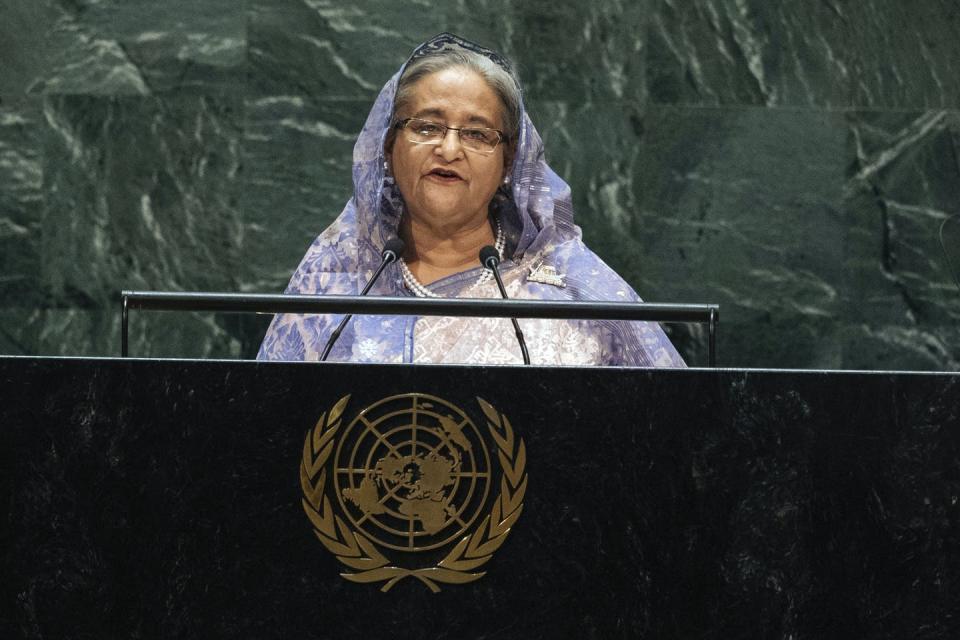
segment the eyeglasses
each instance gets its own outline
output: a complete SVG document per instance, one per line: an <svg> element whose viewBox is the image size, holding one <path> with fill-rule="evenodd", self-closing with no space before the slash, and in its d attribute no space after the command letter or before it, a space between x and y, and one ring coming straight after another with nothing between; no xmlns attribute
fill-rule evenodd
<svg viewBox="0 0 960 640"><path fill-rule="evenodd" d="M440 145L446 137L449 130L457 131L461 145L467 150L482 154L492 154L496 148L506 137L504 133L496 129L472 127L451 127L444 124L417 118L409 118L398 121L395 125L396 128L406 130L406 139L416 144Z"/></svg>

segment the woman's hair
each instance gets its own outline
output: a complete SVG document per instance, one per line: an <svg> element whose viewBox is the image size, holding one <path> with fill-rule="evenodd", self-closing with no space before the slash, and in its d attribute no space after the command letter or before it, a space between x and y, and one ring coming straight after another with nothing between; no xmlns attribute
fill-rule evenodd
<svg viewBox="0 0 960 640"><path fill-rule="evenodd" d="M502 106L502 116L503 128L508 144L515 144L519 132L521 112L521 91L518 79L514 74L482 54L460 47L449 46L441 50L423 56L409 63L399 81L394 100L393 117L411 100L414 85L428 75L454 67L462 67L475 72L482 77L499 98ZM391 127L387 140L387 150L392 147L394 129Z"/></svg>

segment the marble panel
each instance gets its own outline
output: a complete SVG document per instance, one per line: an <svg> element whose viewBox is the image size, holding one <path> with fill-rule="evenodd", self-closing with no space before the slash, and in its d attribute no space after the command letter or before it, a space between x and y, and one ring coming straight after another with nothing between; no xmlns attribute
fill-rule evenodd
<svg viewBox="0 0 960 640"><path fill-rule="evenodd" d="M89 3L83 16L100 31L118 40L142 73L153 92L175 90L179 92L208 93L216 92L241 93L244 89L247 47L245 0L170 0L160 3L149 0L97 0Z"/></svg>
<svg viewBox="0 0 960 640"><path fill-rule="evenodd" d="M845 363L858 368L911 368L957 370L960 366L960 291L951 273L946 251L957 251L960 247L940 245L940 230L946 220L960 213L960 166L959 161L960 115L956 112L931 111L925 112L855 112L848 115L850 158L844 210L850 226L849 245L851 284L846 322ZM946 242L960 242L958 238L946 235Z"/></svg>
<svg viewBox="0 0 960 640"><path fill-rule="evenodd" d="M53 305L99 308L115 303L120 289L197 290L237 290L245 275L245 231L239 212L236 187L241 169L240 133L243 105L239 100L202 97L127 97L55 96L45 102L46 133L44 160L45 209L43 219L42 282Z"/></svg>
<svg viewBox="0 0 960 640"><path fill-rule="evenodd" d="M531 100L568 100L574 104L619 99L643 103L646 98L645 74L647 6L649 1L611 0L600 3L558 3L547 0L538 0L531 2L513 2L505 16L503 26L510 39L504 43L504 51L517 61L526 92Z"/></svg>
<svg viewBox="0 0 960 640"><path fill-rule="evenodd" d="M271 317L248 314L213 314L131 311L129 323L129 353L132 358L254 358ZM89 357L118 357L121 352L121 317L119 302L109 308L95 309L65 308L0 308L0 355L84 356Z"/></svg>
<svg viewBox="0 0 960 640"><path fill-rule="evenodd" d="M633 182L615 193L628 221L605 215L597 218L591 234L603 230L605 241L596 243L643 291L654 290L659 301L712 302L721 304L720 360L723 365L832 368L843 366L840 337L845 281L845 226L840 207L843 186L845 129L842 115L828 112L748 109L650 108L646 116L633 115L637 152L626 172ZM610 199L609 191L593 188L587 199ZM596 211L617 211L616 207L604 204Z"/></svg>
<svg viewBox="0 0 960 640"><path fill-rule="evenodd" d="M932 369L960 369L958 287L944 254L960 255L960 238L936 235L947 217L960 214L960 5L953 0L821 2L742 0L606 0L600 4L501 0L450 3L313 0L5 0L0 27L0 310L12 314L0 352L112 354L116 328L82 319L75 333L63 327L67 317L112 316L120 288L252 291L280 291L312 238L336 216L351 193L351 148L376 92L418 43L445 29L498 49L517 61L529 110L546 142L548 161L570 184L586 241L648 300L721 303L721 362L730 365ZM196 322L182 331L189 339L159 337L140 345L146 354L252 354L259 319ZM705 340L700 327L666 327L689 362L705 362Z"/></svg>
<svg viewBox="0 0 960 640"><path fill-rule="evenodd" d="M0 104L0 308L38 304L44 299L38 287L38 275L40 270L41 242L40 233L42 209L42 165L39 140L42 112L39 98L34 98Z"/></svg>
<svg viewBox="0 0 960 640"><path fill-rule="evenodd" d="M149 88L142 71L120 43L78 19L86 3L60 2L53 0L6 0L3 4L3 20L0 24L0 57L4 62L0 75L0 95L5 101L27 93L145 94Z"/></svg>
<svg viewBox="0 0 960 640"><path fill-rule="evenodd" d="M120 305L116 304L112 310L98 310L35 308L0 309L0 354L12 355L87 356L120 356Z"/></svg>
<svg viewBox="0 0 960 640"><path fill-rule="evenodd" d="M303 2L296 0L248 0L248 97L255 99L262 96L297 95L312 99L346 98L371 100L382 85L393 74L415 44L415 36L408 35L403 25L423 19L423 8L413 17L408 4L384 2L380 12L372 16L364 3L346 4L323 0ZM428 24L423 27L430 32Z"/></svg>
<svg viewBox="0 0 960 640"><path fill-rule="evenodd" d="M649 275L650 258L641 247L643 242L656 242L652 235L665 233L639 221L642 146L645 126L644 110L638 103L614 101L586 104L564 101L532 101L527 105L532 120L543 138L547 162L570 186L574 203L575 221L582 228L586 244L631 284L644 300L651 302L715 302L706 291L681 293L671 287L669 282ZM707 342L705 327L697 325L671 325L664 326L688 364L707 363Z"/></svg>
<svg viewBox="0 0 960 640"><path fill-rule="evenodd" d="M341 211L353 192L351 171L353 146L365 120L370 101L311 100L305 97L286 95L251 99L247 103L243 144L244 186L241 206L248 250L245 256L246 277L240 285L245 291L281 292L310 243Z"/></svg>
<svg viewBox="0 0 960 640"><path fill-rule="evenodd" d="M534 106L534 114L541 123L549 162L572 186L577 217L587 243L651 302L709 302L721 304L720 356L722 365L756 366L835 367L842 366L840 294L844 286L844 224L840 212L843 190L845 129L842 115L823 112L749 109L643 108L623 103L594 104L588 109L573 109L565 102ZM702 325L679 325L666 327L687 361L705 363L706 337Z"/></svg>
<svg viewBox="0 0 960 640"><path fill-rule="evenodd" d="M202 93L242 93L246 66L246 21L245 2L234 0L170 0L160 3L149 0L72 0L66 3L74 28L89 33L97 51L108 50L121 53L130 71L137 73L142 92L151 93L171 91ZM55 82L47 91L65 92ZM100 65L94 60L92 66Z"/></svg>
<svg viewBox="0 0 960 640"><path fill-rule="evenodd" d="M528 94L538 98L570 98L582 101L617 98L643 99L645 88L643 69L644 2L611 1L598 4L559 4L543 0L520 2L497 0L469 3L388 2L365 0L348 4L324 0L271 2L251 0L249 7L251 93L255 95L282 95L290 93L320 98L372 98L418 44L441 31L449 31L494 48L515 60Z"/></svg>
<svg viewBox="0 0 960 640"><path fill-rule="evenodd" d="M960 6L952 0L923 0L907 3L896 0L871 0L851 3L835 0L812 3L801 0L770 2L763 0L657 0L651 10L649 31L648 80L651 101L663 104L722 104L889 107L915 108L960 106Z"/></svg>
<svg viewBox="0 0 960 640"><path fill-rule="evenodd" d="M954 282L960 291L960 215L955 215L941 223L939 234L939 240L945 256L947 266Z"/></svg>

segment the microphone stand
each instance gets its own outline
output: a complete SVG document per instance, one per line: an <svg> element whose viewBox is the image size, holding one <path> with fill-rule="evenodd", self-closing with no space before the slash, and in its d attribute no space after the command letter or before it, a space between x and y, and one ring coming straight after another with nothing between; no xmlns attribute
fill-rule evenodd
<svg viewBox="0 0 960 640"><path fill-rule="evenodd" d="M362 290L359 296L365 296L380 276L386 267L396 261L402 253L404 246L402 241L398 238L393 238L387 242L381 255L382 260L378 268ZM328 340L320 357L320 362L325 362L332 348L344 329L347 323L352 317L353 314L347 314L342 319Z"/></svg>
<svg viewBox="0 0 960 640"><path fill-rule="evenodd" d="M488 245L482 248L480 252L480 259L485 268L490 269L492 272L503 299L509 299L498 269L498 265L500 261L499 254L493 246ZM515 330L516 336L521 349L524 365L530 365L531 363L524 337L516 318L510 318Z"/></svg>

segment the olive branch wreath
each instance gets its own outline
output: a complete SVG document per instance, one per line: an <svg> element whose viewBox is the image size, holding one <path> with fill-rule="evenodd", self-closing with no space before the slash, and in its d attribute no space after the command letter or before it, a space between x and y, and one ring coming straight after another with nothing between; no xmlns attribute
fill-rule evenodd
<svg viewBox="0 0 960 640"><path fill-rule="evenodd" d="M412 577L421 581L434 593L441 591L438 583L465 584L481 578L486 572L476 572L503 543L522 511L527 486L525 445L522 438L516 438L508 418L484 400L476 398L488 421L487 426L498 448L498 456L503 471L500 494L495 499L492 508L472 534L464 536L442 560L432 567L413 570L390 565L390 560L363 534L349 529L341 517L335 513L325 492L327 476L326 463L333 451L336 435L342 425L342 415L351 395L342 397L328 412L321 416L315 426L306 435L300 469L300 481L303 494L302 505L320 542L342 563L355 571L342 573L342 577L357 583L385 582L380 590L387 592L403 578Z"/></svg>

